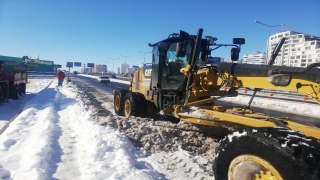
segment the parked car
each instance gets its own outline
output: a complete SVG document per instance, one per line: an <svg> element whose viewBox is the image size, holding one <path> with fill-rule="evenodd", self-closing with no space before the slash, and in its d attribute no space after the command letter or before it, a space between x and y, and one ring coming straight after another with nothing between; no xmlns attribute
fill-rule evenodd
<svg viewBox="0 0 320 180"><path fill-rule="evenodd" d="M111 75L111 78L116 78L116 75Z"/></svg>
<svg viewBox="0 0 320 180"><path fill-rule="evenodd" d="M110 83L110 80L108 76L99 76L98 78L98 82L103 83Z"/></svg>

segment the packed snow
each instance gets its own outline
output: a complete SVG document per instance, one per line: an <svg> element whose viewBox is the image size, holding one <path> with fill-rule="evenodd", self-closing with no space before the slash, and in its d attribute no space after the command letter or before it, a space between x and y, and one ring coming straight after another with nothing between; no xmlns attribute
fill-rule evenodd
<svg viewBox="0 0 320 180"><path fill-rule="evenodd" d="M6 124L18 110L21 106L21 112L0 136L0 179L12 179L16 180L25 179L86 179L137 179L141 180L154 179L187 179L191 178L176 170L175 173L171 167L175 160L183 159L183 163L193 167L193 169L199 172L204 172L196 161L207 163L199 157L191 157L186 151L179 149L175 152L171 153L147 154L145 150L135 147L124 134L109 126L102 126L94 120L95 114L79 97L74 86L65 85L61 87L56 87L57 79L31 79L28 85L27 94L16 101L10 99L8 104L2 104L0 108L1 113L0 117L2 124ZM208 178L210 173L206 173Z"/></svg>
<svg viewBox="0 0 320 180"><path fill-rule="evenodd" d="M216 142L199 134L194 135L187 132L166 132L169 128L160 129L156 128L137 127L142 135L131 130L138 125L133 124L134 116L127 119L114 115L112 95L109 91L108 99L100 105L112 114L107 113L103 119L97 117L97 112L88 105L79 94L79 88L72 83L57 87L57 80L53 78L44 78L42 79L30 79L27 88L27 94L16 100L11 100L7 103L0 104L0 129L4 130L0 133L0 179L10 180L31 179L121 179L137 179L141 180L158 179L212 179L212 173L207 168L210 160L196 154L190 154L182 141L189 142L192 136L196 148L206 151L211 148L210 155L214 152ZM313 116L320 113L319 106L304 104L286 104L282 102L270 101L257 98L252 104L264 106L271 108L280 108L284 110ZM164 139L168 137L179 148L167 147ZM139 145L133 141L137 135L140 139L144 143ZM204 148L205 144L200 142L206 142L212 146ZM170 149L171 151L161 151L162 148ZM152 143L158 145L152 150ZM238 101L243 101L244 97L239 97ZM146 120L142 119L138 120L142 122ZM152 134L156 137L151 138Z"/></svg>

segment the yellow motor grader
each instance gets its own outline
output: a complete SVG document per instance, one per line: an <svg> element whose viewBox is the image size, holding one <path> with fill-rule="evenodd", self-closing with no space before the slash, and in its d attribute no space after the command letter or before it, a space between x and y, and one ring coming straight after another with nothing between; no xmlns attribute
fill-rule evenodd
<svg viewBox="0 0 320 180"><path fill-rule="evenodd" d="M303 121L280 117L273 117L262 113L254 112L250 107L252 100L258 91L266 89L296 91L307 96L320 104L320 72L318 68L320 63L313 63L304 68L280 66L272 66L277 55L285 39L281 40L275 48L267 65L258 65L216 62L212 61L211 52L217 48L231 46L231 61L238 61L241 47L246 41L242 38L234 38L232 44L216 44L217 38L210 36L202 37L203 29L199 28L197 35L190 35L183 31L171 34L168 38L148 46L153 47L152 56L152 63L146 65L133 73L129 88L125 90L114 89L114 107L116 114L126 116L142 116L149 114L161 112L197 126L213 127L205 129L214 135L215 127L228 129L229 134L225 134L225 138L221 139L214 158L213 171L216 180L234 179L243 180L250 179L260 180L265 179L282 180L320 179L320 129L312 124ZM219 97L237 96L239 88L247 88L255 91L247 106L220 106L214 104Z"/></svg>

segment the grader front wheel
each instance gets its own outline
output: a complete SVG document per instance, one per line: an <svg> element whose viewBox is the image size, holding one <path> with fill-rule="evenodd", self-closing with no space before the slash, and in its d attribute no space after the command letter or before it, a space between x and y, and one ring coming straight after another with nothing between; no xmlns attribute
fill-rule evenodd
<svg viewBox="0 0 320 180"><path fill-rule="evenodd" d="M220 144L216 150L216 154L214 160L213 170L215 179L224 180L264 180L268 179L277 180L312 180L319 179L320 175L319 173L320 149L318 140L314 138L305 136L298 132L275 128L269 128L254 130L250 129L236 132L227 136L226 138L220 141Z"/></svg>

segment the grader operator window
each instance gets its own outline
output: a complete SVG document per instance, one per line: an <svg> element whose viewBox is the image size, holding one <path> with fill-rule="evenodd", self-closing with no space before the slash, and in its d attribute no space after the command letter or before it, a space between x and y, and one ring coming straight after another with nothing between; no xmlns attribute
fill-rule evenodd
<svg viewBox="0 0 320 180"><path fill-rule="evenodd" d="M180 69L187 66L189 58L191 57L191 43L189 42L185 44L185 53L183 57L178 57L176 53L176 48L178 43L171 43L166 53L166 56L163 69L161 81L161 87L164 89L169 89L178 90L183 84L185 76L180 72Z"/></svg>

